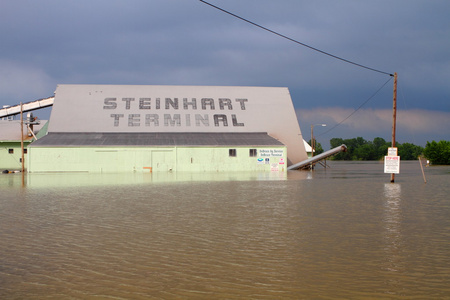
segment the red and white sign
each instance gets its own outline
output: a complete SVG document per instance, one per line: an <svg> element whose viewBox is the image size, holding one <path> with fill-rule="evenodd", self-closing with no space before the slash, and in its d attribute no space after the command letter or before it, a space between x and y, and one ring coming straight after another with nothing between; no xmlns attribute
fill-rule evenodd
<svg viewBox="0 0 450 300"><path fill-rule="evenodd" d="M384 163L384 173L391 173L398 174L400 169L400 156L385 156Z"/></svg>

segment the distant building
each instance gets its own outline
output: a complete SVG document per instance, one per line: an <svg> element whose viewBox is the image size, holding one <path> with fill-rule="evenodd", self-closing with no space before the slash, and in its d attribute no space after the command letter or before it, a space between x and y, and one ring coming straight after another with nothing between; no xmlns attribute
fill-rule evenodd
<svg viewBox="0 0 450 300"><path fill-rule="evenodd" d="M16 170L20 170L22 167L21 130L21 120L7 119L6 117L4 120L0 120L0 171L9 170L9 171ZM25 162L27 159L28 145L36 139L45 134L47 121L40 120L38 123L34 122L31 124L25 119L23 127L24 152Z"/></svg>
<svg viewBox="0 0 450 300"><path fill-rule="evenodd" d="M288 165L307 159L304 143L292 102L287 88L259 87L177 86L89 85L59 85L56 91L47 135L29 146L28 172L144 172L253 171L285 172Z"/></svg>
<svg viewBox="0 0 450 300"><path fill-rule="evenodd" d="M308 157L312 157L312 148L304 139L303 141L305 149L306 152Z"/></svg>

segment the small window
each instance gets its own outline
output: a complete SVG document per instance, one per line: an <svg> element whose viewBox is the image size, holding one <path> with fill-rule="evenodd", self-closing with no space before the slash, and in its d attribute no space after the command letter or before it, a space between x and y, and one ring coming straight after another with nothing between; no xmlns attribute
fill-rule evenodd
<svg viewBox="0 0 450 300"><path fill-rule="evenodd" d="M256 157L257 155L257 149L249 149L249 156L252 157Z"/></svg>
<svg viewBox="0 0 450 300"><path fill-rule="evenodd" d="M25 147L24 151L24 154L27 154L27 149Z"/></svg>
<svg viewBox="0 0 450 300"><path fill-rule="evenodd" d="M232 157L236 157L236 149L229 149L229 156Z"/></svg>
<svg viewBox="0 0 450 300"><path fill-rule="evenodd" d="M8 148L8 153L11 154L15 153L14 152L14 149L10 148L9 150Z"/></svg>

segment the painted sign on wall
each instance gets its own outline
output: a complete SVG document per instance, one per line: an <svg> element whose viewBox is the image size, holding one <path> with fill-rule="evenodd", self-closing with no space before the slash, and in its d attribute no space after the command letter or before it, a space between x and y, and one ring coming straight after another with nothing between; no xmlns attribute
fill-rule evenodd
<svg viewBox="0 0 450 300"><path fill-rule="evenodd" d="M261 157L283 157L284 155L284 150L282 149L259 149L258 156Z"/></svg>
<svg viewBox="0 0 450 300"><path fill-rule="evenodd" d="M146 126L153 127L182 127L201 126L205 127L214 126L216 127L225 126L245 127L244 123L238 121L237 112L246 110L246 103L249 99L243 98L232 99L226 98L203 98L199 99L193 98L153 98L139 98L139 99L128 97L121 98L113 97L104 98L102 109L111 117L111 121L114 127L121 127L125 126L132 127ZM216 107L218 111L224 111L235 112L230 114L216 113ZM114 113L117 111L123 112L124 110L128 112L139 112L137 113ZM199 113L188 113L196 110Z"/></svg>

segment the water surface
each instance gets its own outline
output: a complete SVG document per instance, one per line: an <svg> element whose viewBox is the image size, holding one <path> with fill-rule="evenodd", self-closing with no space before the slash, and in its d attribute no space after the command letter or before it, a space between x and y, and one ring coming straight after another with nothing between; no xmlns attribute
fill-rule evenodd
<svg viewBox="0 0 450 300"><path fill-rule="evenodd" d="M27 174L23 185L21 174L0 175L0 299L338 299L450 299L450 167L425 167L427 184L423 179L418 162L403 162L395 183L390 183L390 174L383 174L383 164L377 162L365 163L348 163L334 162L328 170L318 166L315 171L291 171L286 175L244 173L214 174Z"/></svg>

